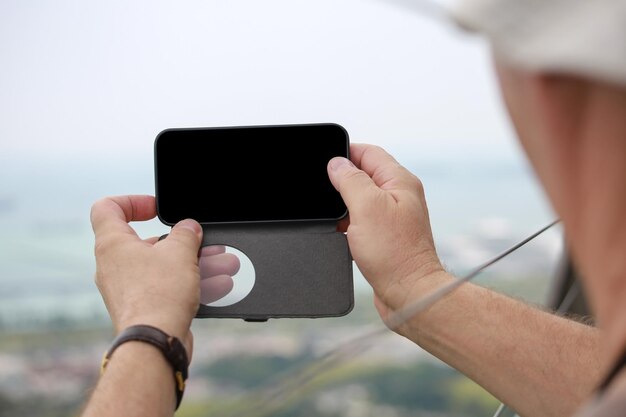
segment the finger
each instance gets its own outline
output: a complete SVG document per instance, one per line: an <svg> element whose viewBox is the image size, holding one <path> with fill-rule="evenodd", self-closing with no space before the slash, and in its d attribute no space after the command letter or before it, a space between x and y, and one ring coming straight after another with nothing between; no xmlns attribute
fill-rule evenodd
<svg viewBox="0 0 626 417"><path fill-rule="evenodd" d="M233 278L227 275L219 275L208 279L202 280L200 284L201 291L200 302L203 304L209 304L222 298L232 291L233 285Z"/></svg>
<svg viewBox="0 0 626 417"><path fill-rule="evenodd" d="M361 207L365 207L379 197L382 192L374 182L370 176L363 171L357 168L352 162L345 158L341 157L335 157L330 160L328 164L328 174L331 182L340 194L346 205L349 212L355 213Z"/></svg>
<svg viewBox="0 0 626 417"><path fill-rule="evenodd" d="M152 219L156 216L156 208L154 196L142 195L129 195L127 196L117 196L104 198L96 202L92 207L90 216L93 230L96 237L111 233L123 233L136 235L134 231L128 224L131 221L140 221Z"/></svg>
<svg viewBox="0 0 626 417"><path fill-rule="evenodd" d="M200 256L202 257L206 256L210 256L222 253L226 252L225 251L225 246L221 245L213 245L209 246L206 246L201 249Z"/></svg>
<svg viewBox="0 0 626 417"><path fill-rule="evenodd" d="M204 279L219 275L228 275L233 276L239 271L240 265L239 259L236 255L229 253L223 253L221 254L207 256L203 256L199 258L200 275L201 279Z"/></svg>
<svg viewBox="0 0 626 417"><path fill-rule="evenodd" d="M158 243L159 237L154 236L156 237L152 237L144 239L143 238L144 242L154 245L157 241Z"/></svg>
<svg viewBox="0 0 626 417"><path fill-rule="evenodd" d="M202 229L199 223L191 219L186 219L177 223L171 230L165 239L160 240L155 246L166 249L176 258L180 259L184 263L198 263L198 257L202 240Z"/></svg>
<svg viewBox="0 0 626 417"><path fill-rule="evenodd" d="M385 190L414 190L415 186L421 187L418 178L400 164L398 163L396 159L382 148L378 146L365 144L353 144L350 149L351 155L351 159L354 164L370 176L376 185Z"/></svg>

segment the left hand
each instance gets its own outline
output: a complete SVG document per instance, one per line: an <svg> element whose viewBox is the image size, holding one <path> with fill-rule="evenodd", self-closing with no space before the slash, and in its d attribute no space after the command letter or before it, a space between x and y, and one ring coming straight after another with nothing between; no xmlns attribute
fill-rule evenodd
<svg viewBox="0 0 626 417"><path fill-rule="evenodd" d="M188 219L180 222L173 227L166 239L159 241L157 237L142 240L130 226L128 222L149 220L157 216L154 196L117 196L100 199L92 206L91 221L95 236L96 275L95 280L117 332L136 324L152 325L183 341L191 358L192 340L190 326L199 306L201 269L199 265L199 251L202 239L202 228L196 221ZM220 259L218 254L212 254L208 248L201 261L204 279L215 274L221 276L216 285L210 286L214 298L220 298L231 290L233 284L223 277L238 268L238 262L234 255L223 257L216 263L210 260ZM237 263L235 268L232 257Z"/></svg>

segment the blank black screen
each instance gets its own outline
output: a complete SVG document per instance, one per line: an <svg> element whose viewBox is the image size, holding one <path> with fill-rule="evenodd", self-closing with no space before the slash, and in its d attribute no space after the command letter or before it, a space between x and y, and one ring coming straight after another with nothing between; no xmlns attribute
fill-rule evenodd
<svg viewBox="0 0 626 417"><path fill-rule="evenodd" d="M155 165L157 208L159 217L164 223L172 225L187 217L204 223L279 221L338 219L346 215L346 206L328 178L327 163L334 156L348 157L349 141L347 133L341 126L334 124L198 128L168 129L160 133L155 140Z"/></svg>

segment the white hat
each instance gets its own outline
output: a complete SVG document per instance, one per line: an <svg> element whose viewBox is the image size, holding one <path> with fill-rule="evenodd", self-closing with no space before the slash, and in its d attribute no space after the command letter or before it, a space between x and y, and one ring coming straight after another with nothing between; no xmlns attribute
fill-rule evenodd
<svg viewBox="0 0 626 417"><path fill-rule="evenodd" d="M448 4L451 17L461 28L486 36L497 58L532 71L566 73L626 85L626 0L459 0Z"/></svg>

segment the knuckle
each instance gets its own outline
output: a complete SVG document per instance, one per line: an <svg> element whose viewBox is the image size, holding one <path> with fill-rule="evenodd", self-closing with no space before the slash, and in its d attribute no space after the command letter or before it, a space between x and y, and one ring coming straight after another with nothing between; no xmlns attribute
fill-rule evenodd
<svg viewBox="0 0 626 417"><path fill-rule="evenodd" d="M201 242L197 234L190 230L186 229L180 229L175 232L170 233L165 241L169 243L166 244L171 248L176 247L186 251L190 248L194 248L194 253L196 256Z"/></svg>
<svg viewBox="0 0 626 417"><path fill-rule="evenodd" d="M367 159L371 156L372 157L377 154L382 152L386 153L386 152L381 146L372 144L373 145L368 145L364 150L363 152L362 159Z"/></svg>
<svg viewBox="0 0 626 417"><path fill-rule="evenodd" d="M101 277L99 273L95 273L93 279L94 282L96 286L100 291L102 287L101 288L102 281Z"/></svg>
<svg viewBox="0 0 626 417"><path fill-rule="evenodd" d="M422 180L414 174L410 173L409 180L412 185L412 187L418 191L418 192L423 193L424 191L424 186Z"/></svg>
<svg viewBox="0 0 626 417"><path fill-rule="evenodd" d="M104 197L97 200L92 204L90 211L90 220L93 225L96 220L96 216L101 215L105 207L106 206L111 203L112 199L108 197Z"/></svg>
<svg viewBox="0 0 626 417"><path fill-rule="evenodd" d="M103 237L98 237L95 242L94 249L94 253L97 258L103 256L110 251L115 244L115 240L111 237L105 236Z"/></svg>
<svg viewBox="0 0 626 417"><path fill-rule="evenodd" d="M110 200L110 198L108 197L104 197L97 200L92 204L91 209L91 214L92 214L104 205L108 203Z"/></svg>
<svg viewBox="0 0 626 417"><path fill-rule="evenodd" d="M197 235L192 231L188 229L184 228L180 228L176 230L176 233L172 233L170 237L175 241L181 244L189 244L189 242L194 242L198 241Z"/></svg>
<svg viewBox="0 0 626 417"><path fill-rule="evenodd" d="M356 169L349 169L351 170L346 170L344 174L344 180L349 181L359 180L368 175L363 172L363 171Z"/></svg>
<svg viewBox="0 0 626 417"><path fill-rule="evenodd" d="M90 219L93 224L94 218L94 217L102 204L102 199L99 199L92 204L90 211Z"/></svg>

